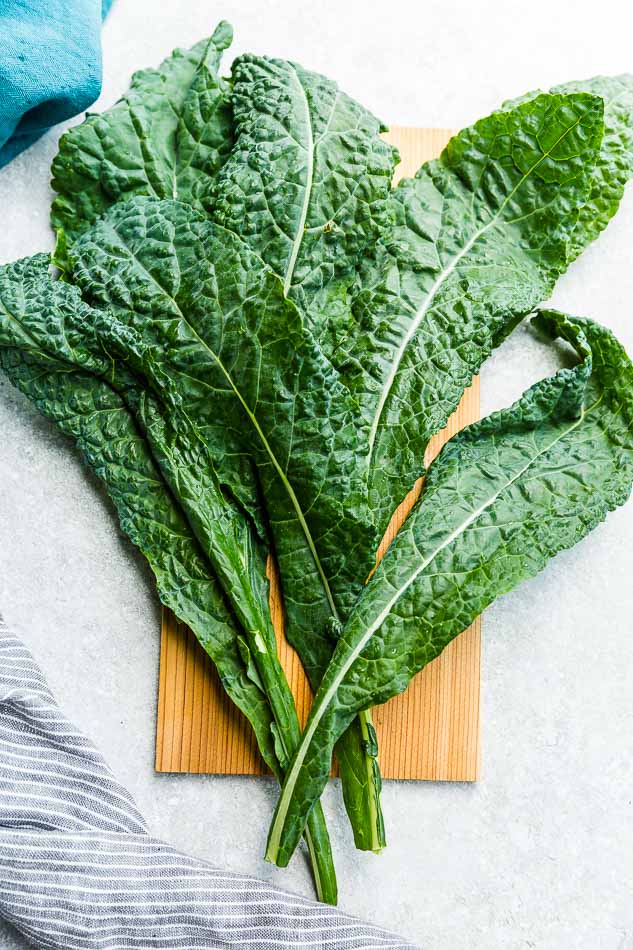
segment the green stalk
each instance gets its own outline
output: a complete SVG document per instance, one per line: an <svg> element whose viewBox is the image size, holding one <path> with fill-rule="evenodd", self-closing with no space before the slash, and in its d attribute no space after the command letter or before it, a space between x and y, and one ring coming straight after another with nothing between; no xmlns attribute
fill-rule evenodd
<svg viewBox="0 0 633 950"><path fill-rule="evenodd" d="M356 849L380 853L386 845L385 827L380 803L381 779L377 756L378 752L375 729L372 721L371 712L367 710L359 714L336 744L336 755L342 780L342 788L346 810L349 815Z"/></svg>
<svg viewBox="0 0 633 950"><path fill-rule="evenodd" d="M277 728L275 739L275 748L280 765L279 781L282 786L286 770L301 738L301 731L293 696L275 650L255 650L255 663L263 684ZM321 803L317 802L309 816L304 834L310 858L317 896L320 901L333 905L337 903L337 885L330 842ZM255 634L255 641L261 645L262 639Z"/></svg>

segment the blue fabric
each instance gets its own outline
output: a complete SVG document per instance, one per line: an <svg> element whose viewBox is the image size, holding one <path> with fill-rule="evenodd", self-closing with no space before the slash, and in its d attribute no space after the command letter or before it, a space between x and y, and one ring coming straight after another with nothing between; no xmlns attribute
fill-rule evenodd
<svg viewBox="0 0 633 950"><path fill-rule="evenodd" d="M102 18L110 5L111 0L86 0L0 0L0 168L30 145L53 125L71 118L89 107L100 94L102 69L100 35Z"/></svg>

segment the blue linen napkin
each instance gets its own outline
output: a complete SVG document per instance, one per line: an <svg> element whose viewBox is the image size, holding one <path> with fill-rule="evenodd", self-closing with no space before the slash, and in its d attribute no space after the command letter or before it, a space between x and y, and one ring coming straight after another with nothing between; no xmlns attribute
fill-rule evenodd
<svg viewBox="0 0 633 950"><path fill-rule="evenodd" d="M55 124L71 118L89 107L101 93L101 22L113 0L70 0L0 0L0 167L4 166Z"/></svg>

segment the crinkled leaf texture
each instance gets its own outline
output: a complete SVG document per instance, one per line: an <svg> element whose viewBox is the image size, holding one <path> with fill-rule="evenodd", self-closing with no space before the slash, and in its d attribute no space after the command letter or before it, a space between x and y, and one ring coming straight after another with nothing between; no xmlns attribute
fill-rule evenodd
<svg viewBox="0 0 633 950"><path fill-rule="evenodd" d="M221 56L232 40L232 28L223 20L209 39L203 40L189 50L177 50L156 69L141 70L134 75L130 89L116 105L102 114L89 115L84 122L63 135L52 168L52 185L57 194L51 209L51 223L72 239L118 201L136 195L179 198L201 208L207 199L214 176L229 154L233 140L228 84L218 74Z"/></svg>
<svg viewBox="0 0 633 950"><path fill-rule="evenodd" d="M553 88L552 93L572 93L585 92L604 98L604 133L598 158L594 165L590 193L587 201L580 211L577 225L569 245L568 258L574 260L590 242L599 236L618 209L626 185L633 175L633 74L622 74L617 76L598 76L587 80L570 82ZM540 90L505 104L504 109L514 108L519 102L527 101L541 94Z"/></svg>
<svg viewBox="0 0 633 950"><path fill-rule="evenodd" d="M51 279L46 254L0 269L0 362L14 384L71 437L102 482L115 505L122 528L145 555L155 576L161 601L190 626L216 666L226 692L250 721L265 761L280 780L301 734L293 698L278 660L268 605L265 554L249 521L222 492L206 447L183 412L165 409L151 392L144 390L126 368L103 350L95 333L99 315L93 314L73 286ZM320 899L336 903L336 882L327 832L320 805L315 811L306 835Z"/></svg>
<svg viewBox="0 0 633 950"><path fill-rule="evenodd" d="M628 79L599 80L525 98L459 134L440 157L390 194L394 151L380 139L381 123L326 79L288 62L246 55L236 60L231 87L218 77L220 56L231 40L230 26L221 23L211 39L135 76L130 92L114 108L67 133L55 162L53 222L59 231L58 261L100 311L95 324L120 377L133 380L123 398L167 489L177 493L179 509L237 611L238 627L272 634L264 618L263 545L272 526L288 617L287 630L315 686L322 678L342 627L373 564L375 546L397 504L422 472L423 453L430 436L442 426L484 358L526 313L548 296L557 277L615 211L631 165ZM382 842L374 735L363 717L338 750L347 804L362 848ZM248 677L275 701L276 668L255 663L251 647L238 635L238 652ZM202 220L191 208L216 215L216 227ZM274 733L277 753L284 730L277 716ZM197 501L206 494L218 504L202 511ZM601 98L607 103L604 139Z"/></svg>
<svg viewBox="0 0 633 950"><path fill-rule="evenodd" d="M311 330L328 353L346 329L350 319L347 292L362 253L378 236L388 220L387 203L396 155L395 150L380 138L381 124L371 113L340 90L334 82L289 61L247 55L239 57L233 65L232 97L236 144L216 180L213 219L244 238L282 280L284 293L293 299L308 319Z"/></svg>
<svg viewBox="0 0 633 950"><path fill-rule="evenodd" d="M93 116L63 137L54 166L54 186L60 193L53 206L53 222L59 232L57 260L63 267L67 244L116 202L137 195L176 197L197 208L209 207L209 188L215 174L227 157L233 141L231 110L227 84L216 77L221 52L230 42L230 27L221 23L210 40L185 53L178 51L157 70L147 70L135 75L131 89L118 104L100 116ZM378 237L378 224L388 191L393 167L392 150L379 138L380 124L363 108L338 91L333 83L293 65L250 58L241 59L236 69L236 101L240 119L240 146L231 153L231 169L243 174L244 144L251 146L262 130L253 129L261 115L248 96L257 87L256 103L263 101L261 85L255 75L267 70L278 79L267 87L267 107L280 105L284 77L294 76L302 102L288 122L289 138L310 136L313 145L305 158L310 167L309 182L299 183L306 220L322 221L304 242L302 226L295 232L292 272L302 274L301 283L286 287L304 303L311 301L311 313L327 307L329 318L338 313L338 321L319 318L328 332L340 333L351 312L343 303L361 248ZM376 771L375 758L368 761L359 744L365 739L363 726L360 737L349 742L349 748L341 753L341 770L348 803L363 798L369 775ZM232 456L232 488L262 529L264 519L249 462L240 451L229 445L225 454ZM314 567L309 543L303 545L303 568L297 557L296 538L303 536L300 526L293 545L292 569L302 578ZM298 595L299 603L316 599L323 603L320 627L332 616L327 594L318 580L311 595ZM288 197L289 184L268 175L267 188L278 209L282 192ZM276 175L294 174L280 152L277 142ZM290 598L288 627L292 641L293 618L304 615ZM245 223L234 207L232 225L240 233ZM361 818L356 821L356 841L364 846ZM299 147L289 163L294 166L302 153ZM253 109L255 121L248 124L247 108ZM324 666L311 677L316 687ZM367 571L371 566L371 548L367 548ZM375 847L375 834L368 834L369 846ZM355 769L350 781L345 777L350 768ZM250 81L245 77L250 60Z"/></svg>
<svg viewBox="0 0 633 950"><path fill-rule="evenodd" d="M633 76L621 75L565 84L552 90L555 99L538 92L504 105L502 114L496 113L455 137L438 161L425 164L414 179L403 181L394 192L395 226L382 237L375 256L362 264L355 307L361 331L339 350L338 361L352 378L355 390L367 394L363 402L376 428L372 440L377 461L373 483L383 529L393 509L423 470L423 451L429 439L446 422L467 383L491 350L526 312L548 297L557 277L603 229L617 210L626 184L633 174ZM558 127L561 140L550 154L518 188L491 229L471 242L480 218L487 221L496 213L514 155L529 154L530 127L536 123L553 131ZM575 101L580 125L565 132L564 96L586 93L604 100L604 132L596 155L598 102ZM543 168L556 168L563 193L550 203L556 173L543 182ZM415 378L406 365L414 365L420 378L409 387L401 384L393 362L403 366L405 378ZM387 439L382 438L375 401L378 388L382 399ZM459 210L460 197L468 203L468 190L472 192L473 226ZM540 129L532 159L539 163L538 149L547 150ZM411 333L411 321L425 311L418 331ZM525 208L517 221L512 218L512 204ZM582 169L572 163L574 148L585 164ZM535 193L544 207L529 211ZM540 227L545 230L545 247L538 246ZM395 422L396 453L390 434ZM509 162L500 154L507 145Z"/></svg>
<svg viewBox="0 0 633 950"><path fill-rule="evenodd" d="M507 110L496 112L453 137L439 159L424 164L415 177L401 182L391 198L396 220L360 269L356 302L357 330L339 350L338 363L361 404L369 429L368 453L371 466L371 502L383 533L395 508L423 472L423 454L430 437L444 425L470 381L494 346L528 313L549 296L557 278L567 267L569 243L576 232L579 213L588 199L603 128L603 103L597 96L578 94L541 95Z"/></svg>
<svg viewBox="0 0 633 950"><path fill-rule="evenodd" d="M72 287L49 278L49 258L44 254L3 267L0 273L0 359L9 378L49 418L74 439L83 456L102 481L116 507L122 529L145 555L155 575L161 601L191 626L218 668L224 687L255 728L262 753L272 770L278 771L270 734L270 716L263 693L247 678L236 646L235 623L223 592L204 559L201 548L164 481L146 442L120 392L111 383L113 363L88 351L76 328L84 321L90 326L91 314Z"/></svg>
<svg viewBox="0 0 633 950"><path fill-rule="evenodd" d="M592 322L549 311L537 317L540 327L573 343L582 361L531 387L515 405L464 429L447 444L429 470L423 495L355 606L313 704L302 742L288 771L269 837L268 858L282 865L288 862L311 808L325 782L333 743L355 714L404 690L413 675L439 654L493 600L539 572L554 555L578 542L629 496L633 477L633 364L609 331Z"/></svg>

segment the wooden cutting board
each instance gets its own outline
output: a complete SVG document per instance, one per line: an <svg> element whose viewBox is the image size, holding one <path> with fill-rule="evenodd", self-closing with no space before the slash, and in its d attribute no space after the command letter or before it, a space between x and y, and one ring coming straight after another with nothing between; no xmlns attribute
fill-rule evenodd
<svg viewBox="0 0 633 950"><path fill-rule="evenodd" d="M480 773L480 665L481 625L480 618L410 683L409 690L373 712L380 748L379 760L383 778L459 781L476 781ZM226 696L211 663L191 632L165 609L162 620L156 753L156 771L260 775L268 772L261 759L248 722ZM411 176L423 162L438 155L452 134L451 130L395 127L385 137L400 150L401 158L396 177ZM312 696L298 657L285 640L278 582L274 565L268 564L271 587L271 610L282 662L296 700L301 721L305 723ZM442 444L463 426L479 418L479 385L476 379L444 430L433 439L426 453L427 462L437 454ZM419 484L396 512L378 553L382 553L403 521L419 490Z"/></svg>

